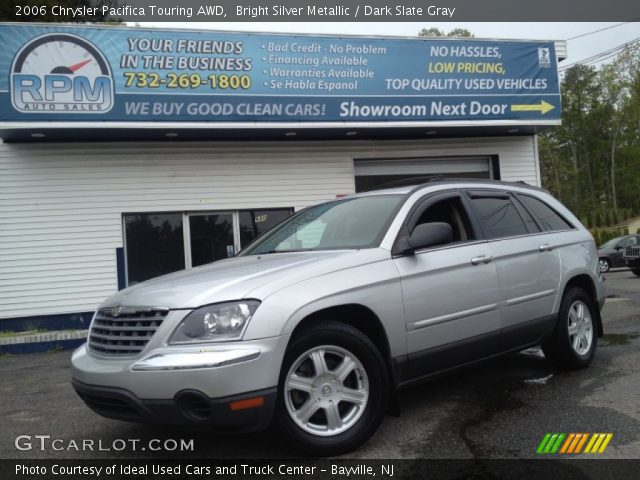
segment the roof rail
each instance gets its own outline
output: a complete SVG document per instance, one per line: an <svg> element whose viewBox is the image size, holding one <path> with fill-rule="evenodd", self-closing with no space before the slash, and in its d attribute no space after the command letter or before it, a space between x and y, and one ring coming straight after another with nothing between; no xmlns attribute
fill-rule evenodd
<svg viewBox="0 0 640 480"><path fill-rule="evenodd" d="M534 190L548 192L543 188L538 187L521 180L515 181L505 181L472 177L447 177L442 174L437 174L433 175L410 177L389 182L359 191L358 193L364 193L393 187L408 186L414 186L411 192L419 190L427 185L435 183L480 183L502 185L511 185Z"/></svg>
<svg viewBox="0 0 640 480"><path fill-rule="evenodd" d="M431 182L438 183L478 183L502 185L510 185L533 190L546 192L549 193L546 189L529 184L523 181L506 181L490 179L473 178L455 177L443 177L432 180ZM421 184L415 186L411 193L417 191L427 185L425 184Z"/></svg>

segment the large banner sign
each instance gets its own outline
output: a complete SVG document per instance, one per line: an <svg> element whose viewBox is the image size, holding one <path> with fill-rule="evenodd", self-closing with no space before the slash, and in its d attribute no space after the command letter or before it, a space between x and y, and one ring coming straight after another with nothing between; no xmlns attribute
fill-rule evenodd
<svg viewBox="0 0 640 480"><path fill-rule="evenodd" d="M301 122L321 125L349 123L392 122L453 125L522 123L535 124L557 123L561 114L556 55L553 42L374 38L224 33L211 31L147 30L136 28L95 26L79 27L17 24L1 24L0 77L0 122L134 122L247 123Z"/></svg>

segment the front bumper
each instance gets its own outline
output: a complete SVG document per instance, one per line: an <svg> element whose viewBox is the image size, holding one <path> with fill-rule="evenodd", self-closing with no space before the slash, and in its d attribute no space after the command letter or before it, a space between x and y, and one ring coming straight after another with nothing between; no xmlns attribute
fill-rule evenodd
<svg viewBox="0 0 640 480"><path fill-rule="evenodd" d="M623 261L625 265L631 268L640 268L640 257L624 257Z"/></svg>
<svg viewBox="0 0 640 480"><path fill-rule="evenodd" d="M199 390L211 398L225 397L273 387L278 384L280 369L289 337L285 335L257 340L186 346L173 346L161 345L145 350L142 354L135 356L100 355L90 351L85 344L74 352L71 359L73 379L86 384L126 389L140 399L173 399L179 391L193 389Z"/></svg>
<svg viewBox="0 0 640 480"><path fill-rule="evenodd" d="M221 431L253 431L267 428L273 416L278 389L274 388L251 392L245 394L213 399L196 390L185 390L177 393L174 399L166 400L142 400L126 389L85 384L74 379L71 384L90 409L104 417L133 422L181 426L206 427Z"/></svg>
<svg viewBox="0 0 640 480"><path fill-rule="evenodd" d="M258 340L185 346L170 346L157 344L136 356L105 356L90 351L85 343L72 354L72 383L78 393L92 409L103 416L125 420L170 424L203 424L224 429L230 428L235 423L239 429L260 428L271 419L280 370L289 335ZM251 400L249 408L232 408L238 400Z"/></svg>

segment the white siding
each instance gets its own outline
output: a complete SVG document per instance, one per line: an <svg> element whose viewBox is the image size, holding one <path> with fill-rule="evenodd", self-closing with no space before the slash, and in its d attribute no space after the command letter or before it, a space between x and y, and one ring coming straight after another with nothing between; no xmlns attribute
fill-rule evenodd
<svg viewBox="0 0 640 480"><path fill-rule="evenodd" d="M558 61L561 61L566 59L568 55L567 46L567 42L565 41L556 41L554 42L555 46L556 54Z"/></svg>
<svg viewBox="0 0 640 480"><path fill-rule="evenodd" d="M353 158L375 158L483 155L500 155L502 179L537 183L533 136L504 138L413 141L393 141L190 143L0 144L0 318L88 311L117 288L115 248L122 247L122 212L222 210L268 207L304 207L354 190Z"/></svg>

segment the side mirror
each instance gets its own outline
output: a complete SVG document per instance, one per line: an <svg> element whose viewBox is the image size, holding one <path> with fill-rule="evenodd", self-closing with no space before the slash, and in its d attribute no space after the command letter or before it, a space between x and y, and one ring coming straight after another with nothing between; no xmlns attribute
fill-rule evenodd
<svg viewBox="0 0 640 480"><path fill-rule="evenodd" d="M453 235L452 228L448 223L440 222L423 223L416 226L407 241L408 245L411 250L415 250L449 243L453 241Z"/></svg>

